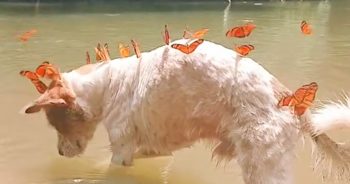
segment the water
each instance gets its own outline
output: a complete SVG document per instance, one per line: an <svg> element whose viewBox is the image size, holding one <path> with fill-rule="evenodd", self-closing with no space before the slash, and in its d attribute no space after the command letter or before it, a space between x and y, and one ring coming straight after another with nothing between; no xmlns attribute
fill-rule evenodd
<svg viewBox="0 0 350 184"><path fill-rule="evenodd" d="M242 24L247 20L253 20L257 27L251 37L235 43L251 43L257 48L249 55L271 72L287 86L292 89L312 81L317 81L320 86L317 99L321 101L338 98L345 92L350 92L350 84L347 80L350 72L350 8L350 1L333 1L292 2L234 3L228 7L226 2L210 3L154 3L147 5L139 3L124 4L92 5L86 4L54 5L42 4L38 9L28 3L17 6L6 4L0 4L0 79L2 86L0 90L1 103L0 144L0 183L23 184L31 183L40 184L92 183L105 184L111 183L130 184L154 184L158 183L191 184L243 183L239 169L234 162L218 168L211 160L210 150L200 143L191 148L178 151L174 157L163 157L148 159L139 159L135 161L135 166L130 168L108 168L110 156L107 137L102 125L97 131L85 154L79 158L69 159L60 157L57 152L55 131L48 124L42 113L26 116L17 113L26 104L38 96L32 85L17 74L22 69L33 69L44 60L48 60L60 66L63 71L78 67L85 63L85 51L92 51L97 42L109 42L113 58L118 56L116 46L119 42L128 43L131 38L135 38L140 44L141 50L148 51L163 44L160 33L164 25L168 23L172 38L180 38L186 25L193 29L210 28L207 39L232 48L233 41L225 38L224 33L233 25ZM296 183L318 184L322 181L312 173L310 157L311 148L307 140L304 146L300 143L295 164ZM23 44L16 39L16 35L33 28L38 29L38 34L27 43ZM302 19L309 21L314 29L314 34L310 36L300 34L299 25ZM346 140L350 138L347 131L330 135L338 140Z"/></svg>

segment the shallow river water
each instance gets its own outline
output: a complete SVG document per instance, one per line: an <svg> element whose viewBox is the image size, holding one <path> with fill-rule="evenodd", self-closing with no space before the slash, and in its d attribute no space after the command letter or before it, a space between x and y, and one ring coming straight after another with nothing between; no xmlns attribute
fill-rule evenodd
<svg viewBox="0 0 350 184"><path fill-rule="evenodd" d="M19 76L18 72L23 69L33 69L44 60L48 60L60 66L61 70L66 71L84 64L86 50L92 51L97 42L109 42L112 57L118 57L116 46L120 42L127 42L132 38L137 39L143 51L148 51L163 44L160 33L163 29L164 24L168 24L173 38L181 37L183 29L187 26L193 29L210 28L207 39L232 48L232 41L223 36L227 29L234 25L241 24L250 19L258 26L252 35L244 41L254 45L256 49L249 55L272 73L290 89L295 89L300 85L314 81L319 82L318 101L337 99L350 90L349 74L350 68L350 1L333 0L335 1L287 2L270 2L256 3L250 2L232 3L229 7L227 2L207 3L160 3L144 4L140 3L118 4L42 4L38 7L28 4L15 5L11 4L0 4L0 81L2 85L0 92L1 105L0 138L0 183L9 184L52 184L91 183L106 184L110 183L129 184L219 184L243 183L239 169L234 162L218 167L211 160L210 150L200 143L189 149L184 149L175 153L173 157L162 157L136 160L132 168L109 168L110 154L106 132L101 125L83 156L71 159L59 157L56 147L56 133L47 123L43 113L25 116L18 113L22 107L39 95L27 80ZM301 141L296 152L295 171L295 183L304 184L318 184L322 180L311 172L311 147L307 138L304 146ZM38 29L38 34L26 43L19 42L16 36L33 28ZM304 19L312 24L314 32L311 36L305 36L300 33L299 24ZM333 138L344 141L350 138L349 131L330 133Z"/></svg>

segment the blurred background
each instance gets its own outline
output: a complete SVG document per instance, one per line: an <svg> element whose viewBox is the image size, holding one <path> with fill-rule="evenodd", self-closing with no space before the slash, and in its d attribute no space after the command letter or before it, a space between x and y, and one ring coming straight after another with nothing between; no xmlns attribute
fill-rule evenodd
<svg viewBox="0 0 350 184"><path fill-rule="evenodd" d="M229 28L252 21L257 27L250 37L234 42L251 44L256 47L249 56L262 65L288 87L293 90L304 84L314 81L319 83L316 105L329 100L339 99L350 91L349 75L350 69L350 0L318 1L233 1L229 3L223 0L186 0L181 1L169 0L140 1L54 0L29 1L13 0L0 0L0 82L3 86L0 90L1 107L0 140L0 183L9 184L59 184L82 183L107 184L111 183L128 184L212 184L243 183L239 169L234 161L218 167L211 160L211 151L205 144L199 143L191 148L180 150L171 157L162 157L136 160L132 168L109 168L110 154L107 137L104 127L100 126L84 155L71 159L59 157L56 147L56 132L48 124L43 113L25 116L18 113L22 107L39 96L30 82L18 74L20 70L27 69L32 70L45 59L57 64L63 72L85 64L85 51L92 52L98 42L109 43L112 58L119 57L117 47L119 43L129 44L131 37L139 42L142 51L149 51L164 44L160 33L167 23L172 39L180 38L186 25L192 30L204 28L210 29L205 39L233 48L233 40L225 38L225 33ZM301 141L296 152L295 173L295 183L304 184L321 184L321 178L312 173L311 160L311 146L307 138L304 145ZM313 29L313 35L305 36L300 31L300 22L303 20L309 21ZM350 140L349 131L338 132L329 134L337 141ZM20 42L18 36L34 28L38 32L26 42Z"/></svg>

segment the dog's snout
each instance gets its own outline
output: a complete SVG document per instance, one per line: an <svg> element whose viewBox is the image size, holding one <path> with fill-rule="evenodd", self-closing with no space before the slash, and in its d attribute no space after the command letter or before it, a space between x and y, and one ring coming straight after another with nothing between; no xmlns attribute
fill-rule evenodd
<svg viewBox="0 0 350 184"><path fill-rule="evenodd" d="M62 150L60 149L58 149L58 151L59 155L63 156L64 154Z"/></svg>

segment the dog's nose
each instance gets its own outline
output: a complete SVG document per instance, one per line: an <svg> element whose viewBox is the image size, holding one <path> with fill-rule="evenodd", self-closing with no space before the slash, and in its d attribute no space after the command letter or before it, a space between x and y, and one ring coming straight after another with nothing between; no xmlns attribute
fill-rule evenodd
<svg viewBox="0 0 350 184"><path fill-rule="evenodd" d="M59 155L63 156L64 155L62 150L60 148L58 151Z"/></svg>

